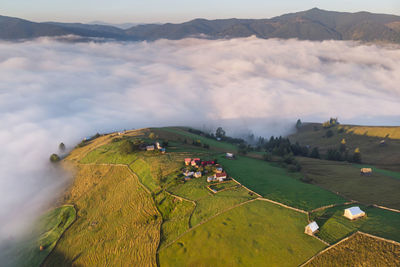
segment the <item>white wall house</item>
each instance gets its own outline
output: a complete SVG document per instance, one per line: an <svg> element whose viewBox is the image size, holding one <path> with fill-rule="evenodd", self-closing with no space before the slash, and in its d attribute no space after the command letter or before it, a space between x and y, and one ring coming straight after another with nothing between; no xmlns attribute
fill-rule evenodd
<svg viewBox="0 0 400 267"><path fill-rule="evenodd" d="M348 208L344 210L344 216L349 219L352 220L362 217L366 215L367 214L358 207L359 206L353 206L355 207Z"/></svg>

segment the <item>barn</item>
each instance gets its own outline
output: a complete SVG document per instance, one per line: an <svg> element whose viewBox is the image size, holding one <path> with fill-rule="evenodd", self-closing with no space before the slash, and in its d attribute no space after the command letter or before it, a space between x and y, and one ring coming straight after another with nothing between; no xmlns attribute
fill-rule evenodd
<svg viewBox="0 0 400 267"><path fill-rule="evenodd" d="M305 233L309 235L312 235L317 232L319 228L318 224L314 221L310 223L305 227Z"/></svg>
<svg viewBox="0 0 400 267"><path fill-rule="evenodd" d="M363 217L367 214L358 207L359 206L353 206L355 207L348 208L344 210L344 214L343 216L351 220L352 220Z"/></svg>

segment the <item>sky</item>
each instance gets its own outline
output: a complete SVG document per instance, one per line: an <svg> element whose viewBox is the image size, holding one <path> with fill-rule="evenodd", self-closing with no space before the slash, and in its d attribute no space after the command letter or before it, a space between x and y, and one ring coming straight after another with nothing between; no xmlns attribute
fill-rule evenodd
<svg viewBox="0 0 400 267"><path fill-rule="evenodd" d="M139 23L162 22L181 22L197 18L215 19L220 18L267 18L287 13L306 10L316 7L328 10L352 12L365 11L400 15L400 0L394 0L323 0L281 0L277 1L265 0L205 0L199 1L177 0L115 0L111 1L107 0L7 0L1 0L0 9L0 15L12 16L40 22L47 21L81 22L102 21L112 23L119 23L128 22Z"/></svg>

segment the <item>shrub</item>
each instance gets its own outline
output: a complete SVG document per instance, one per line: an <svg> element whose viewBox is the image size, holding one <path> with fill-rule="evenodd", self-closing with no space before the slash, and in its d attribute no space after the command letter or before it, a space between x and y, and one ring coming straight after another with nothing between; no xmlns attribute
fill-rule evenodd
<svg viewBox="0 0 400 267"><path fill-rule="evenodd" d="M61 159L57 154L52 154L50 157L50 161L53 163L59 162Z"/></svg>
<svg viewBox="0 0 400 267"><path fill-rule="evenodd" d="M326 137L329 138L333 136L333 131L332 130L328 130L326 133Z"/></svg>

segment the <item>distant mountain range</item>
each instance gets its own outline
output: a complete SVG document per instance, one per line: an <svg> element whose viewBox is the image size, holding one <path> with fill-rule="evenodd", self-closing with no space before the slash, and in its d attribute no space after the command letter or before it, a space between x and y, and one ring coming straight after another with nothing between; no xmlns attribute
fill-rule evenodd
<svg viewBox="0 0 400 267"><path fill-rule="evenodd" d="M195 37L213 39L246 37L254 35L260 38L297 38L303 40L356 40L368 42L381 42L400 43L400 16L362 12L352 13L327 11L316 8L310 10L287 14L269 19L221 19L215 20L197 19L178 24L167 23L163 24L148 24L138 25L125 29L108 25L72 23L49 22L37 23L17 18L0 16L0 39L9 40L30 39L45 36L75 35L86 38L90 37L105 38L120 40L140 41L145 40L151 41L164 38L175 40L190 37Z"/></svg>

